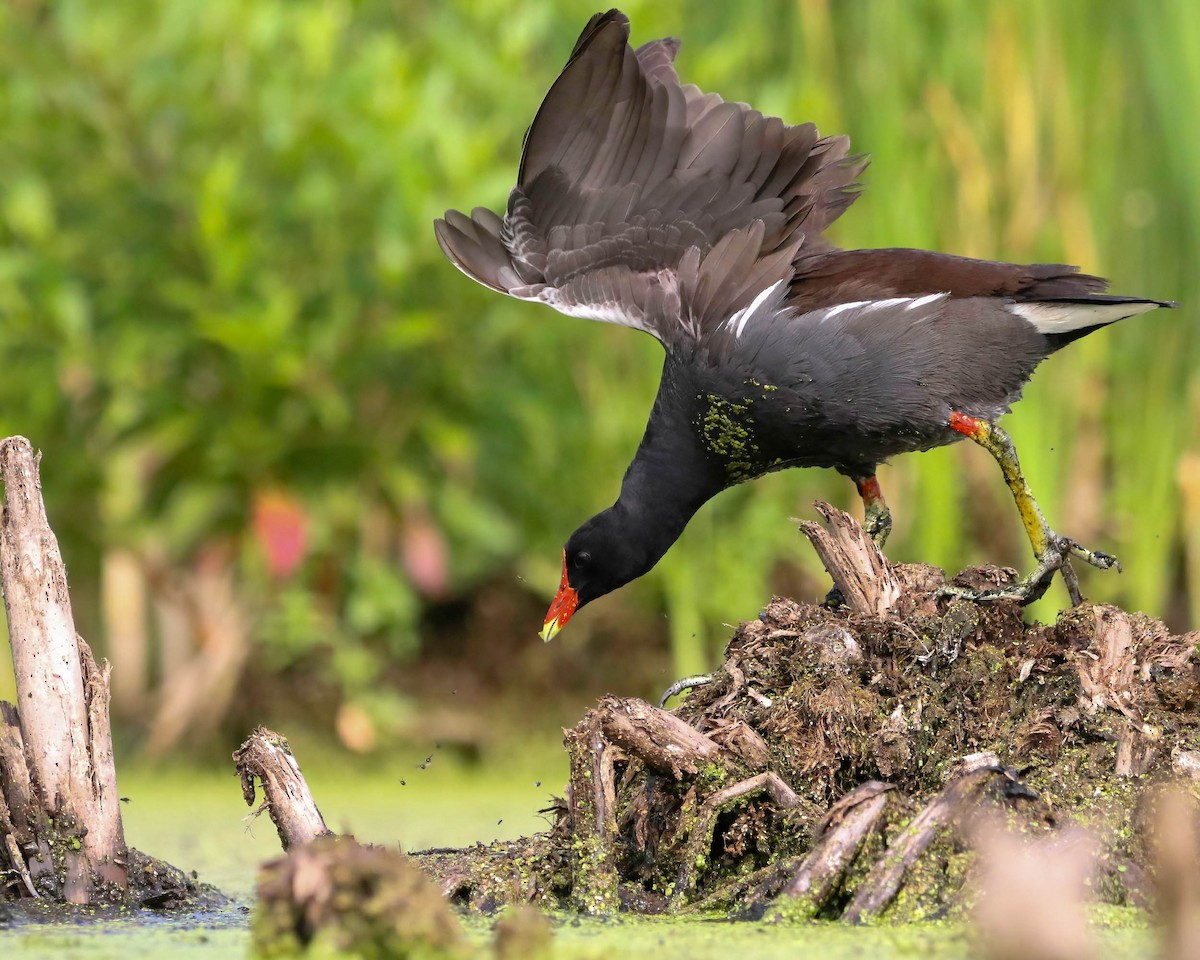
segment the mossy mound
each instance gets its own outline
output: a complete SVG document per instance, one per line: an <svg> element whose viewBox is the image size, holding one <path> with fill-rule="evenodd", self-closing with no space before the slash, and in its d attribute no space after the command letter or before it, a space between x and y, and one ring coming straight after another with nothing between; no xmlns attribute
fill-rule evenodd
<svg viewBox="0 0 1200 960"><path fill-rule="evenodd" d="M1142 903L1147 849L1138 806L1148 786L1170 779L1191 779L1200 768L1200 686L1195 634L1173 636L1153 618L1088 603L1067 611L1053 625L1026 624L1016 603L948 600L936 595L944 576L932 567L895 567L901 597L880 617L778 598L734 633L721 669L668 714L639 701L606 700L567 735L573 775L554 830L526 841L421 858L459 899L481 908L526 899L591 911L712 909L764 911L780 891L807 890L819 846L838 855L800 912L825 916L935 916L958 910L971 868L963 822L974 811L991 810L1023 830L1047 833L1075 823L1094 832L1103 851L1096 888L1104 903ZM888 795L850 848L835 839L844 822L839 800L873 782L875 787L853 798ZM955 579L958 585L987 586L1004 581L1009 572L981 567ZM966 775L982 777L970 790L949 790Z"/></svg>

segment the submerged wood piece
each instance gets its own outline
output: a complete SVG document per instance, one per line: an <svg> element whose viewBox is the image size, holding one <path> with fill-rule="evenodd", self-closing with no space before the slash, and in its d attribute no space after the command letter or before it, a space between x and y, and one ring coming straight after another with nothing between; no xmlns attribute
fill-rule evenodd
<svg viewBox="0 0 1200 960"><path fill-rule="evenodd" d="M598 712L604 737L630 754L639 758L651 769L679 780L684 776L693 777L705 763L722 763L726 753L719 744L675 715L637 698L606 697L601 702Z"/></svg>
<svg viewBox="0 0 1200 960"><path fill-rule="evenodd" d="M901 596L900 584L890 564L860 526L849 514L821 501L813 505L822 518L822 522L800 521L800 530L809 539L848 607L856 613L884 616Z"/></svg>
<svg viewBox="0 0 1200 960"><path fill-rule="evenodd" d="M253 806L256 798L255 780L260 784L264 801L255 812L255 816L266 809L278 832L283 848L287 850L331 833L323 819L298 764L284 737L260 725L233 755L242 786L243 796L248 806Z"/></svg>
<svg viewBox="0 0 1200 960"><path fill-rule="evenodd" d="M917 814L891 844L888 851L874 866L857 890L853 899L843 915L843 919L853 923L865 922L881 914L892 901L902 886L907 873L943 829L965 810L976 804L988 787L995 782L1008 780L1016 783L1006 768L990 764L971 769L955 779Z"/></svg>
<svg viewBox="0 0 1200 960"><path fill-rule="evenodd" d="M856 860L862 848L882 817L894 786L877 781L868 781L838 800L818 827L813 847L796 868L791 880L781 892L781 897L805 901L804 914L815 915ZM788 915L795 915L794 907L789 906Z"/></svg>
<svg viewBox="0 0 1200 960"><path fill-rule="evenodd" d="M127 860L108 722L108 672L97 667L86 644L75 632L64 564L41 497L39 459L27 439L13 436L0 442L0 478L4 482L5 502L0 531L0 567L16 680L20 732L32 790L30 800L53 826L63 849L62 898L85 904L97 898L119 899L128 884ZM7 779L20 774L6 769Z"/></svg>
<svg viewBox="0 0 1200 960"><path fill-rule="evenodd" d="M776 773L767 772L758 774L715 792L704 801L694 820L684 852L676 885L671 897L672 907L680 904L693 887L696 869L706 857L712 845L714 831L718 816L740 800L761 793L766 793L777 808L794 809L799 803L797 795Z"/></svg>
<svg viewBox="0 0 1200 960"><path fill-rule="evenodd" d="M568 815L575 841L571 853L572 903L578 911L595 915L615 913L619 908L615 842L617 834L614 757L614 748L606 739L602 729L606 707L588 712L582 722L565 733L564 741L570 761L570 781L568 799Z"/></svg>

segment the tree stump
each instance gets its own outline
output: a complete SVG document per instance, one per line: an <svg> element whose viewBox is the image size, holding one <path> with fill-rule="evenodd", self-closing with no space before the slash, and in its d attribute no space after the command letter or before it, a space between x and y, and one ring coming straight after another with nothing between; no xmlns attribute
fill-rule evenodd
<svg viewBox="0 0 1200 960"><path fill-rule="evenodd" d="M11 437L0 442L0 478L4 486L4 505L0 525L0 573L16 679L18 704L0 703L0 856L15 879L0 894L7 899L43 899L74 904L113 903L159 907L200 901L211 904L223 899L215 889L197 883L177 869L127 848L124 837L109 720L109 664L96 662L87 643L76 633L67 585L66 570L42 500L38 457L26 438Z"/></svg>
<svg viewBox="0 0 1200 960"><path fill-rule="evenodd" d="M838 608L777 598L737 630L716 673L673 684L668 693L692 692L671 712L635 698L606 697L564 736L571 774L550 831L517 841L412 854L453 902L486 912L510 903L536 903L593 914L727 911L734 917L840 919L846 922L964 916L974 896L971 878L982 875L988 897L977 913L981 926L995 931L990 957L1089 955L1082 890L1111 904L1147 904L1152 814L1163 781L1200 782L1200 633L1173 637L1159 621L1106 606L1081 604L1048 625L1024 623L1022 608L1012 601L981 603L942 598L943 572L922 565L891 565L849 516L820 503L825 523L804 525L845 601ZM1200 929L1195 858L1200 815L1193 796L1166 795L1172 827L1157 830L1170 956L1191 956ZM1059 865L1037 892L994 862L975 870L975 846L1023 863ZM986 567L960 573L954 583L975 587L1003 583L1012 572ZM1065 919L1056 929L1034 930L1018 917L1036 913Z"/></svg>
<svg viewBox="0 0 1200 960"><path fill-rule="evenodd" d="M318 837L331 834L322 817L300 768L285 738L260 725L233 755L247 806L253 806L256 798L255 782L261 785L263 804L255 810L255 816L266 810L276 827L284 850L309 843Z"/></svg>
<svg viewBox="0 0 1200 960"><path fill-rule="evenodd" d="M86 642L75 631L63 561L42 502L38 458L26 438L12 437L0 442L0 473L6 493L0 529L0 569L18 693L18 707L4 711L6 749L0 752L1 775L8 812L2 828L16 846L30 851L30 868L5 840L11 867L22 875L27 892L60 897L71 903L123 900L128 884L128 856L123 833L109 727L109 664L97 665ZM53 871L46 866L47 852L55 862Z"/></svg>

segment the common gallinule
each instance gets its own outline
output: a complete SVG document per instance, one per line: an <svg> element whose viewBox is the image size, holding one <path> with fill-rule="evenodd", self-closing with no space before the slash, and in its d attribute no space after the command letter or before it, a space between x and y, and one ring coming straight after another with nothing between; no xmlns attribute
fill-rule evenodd
<svg viewBox="0 0 1200 960"><path fill-rule="evenodd" d="M784 467L832 467L854 481L865 505L865 529L882 546L892 523L874 471L886 458L971 438L995 456L1014 497L1038 563L1031 574L1008 587L957 593L977 599L1035 600L1061 568L1074 603L1082 600L1070 557L1107 569L1117 564L1113 556L1088 550L1050 529L1023 478L1012 442L995 421L1010 409L1038 363L1062 346L1114 321L1173 303L1104 295L1105 281L1060 264L1013 265L911 249L841 251L820 235L857 197L865 158L848 155L847 137L820 137L812 123L795 126L679 82L673 63L680 42L665 38L631 50L628 18L614 10L591 18L526 134L517 182L503 217L487 209L449 213L434 225L443 252L465 274L501 293L550 305L562 313L631 326L659 338L667 351L661 383L646 430L615 503L576 529L565 546L561 584L545 620L542 637L550 640L581 606L648 572L675 541L698 508L722 489Z"/></svg>

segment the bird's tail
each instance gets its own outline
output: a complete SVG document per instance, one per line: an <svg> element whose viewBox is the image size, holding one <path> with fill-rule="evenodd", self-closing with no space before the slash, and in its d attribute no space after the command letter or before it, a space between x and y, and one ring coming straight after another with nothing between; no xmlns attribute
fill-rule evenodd
<svg viewBox="0 0 1200 960"><path fill-rule="evenodd" d="M1056 350L1106 325L1160 308L1176 308L1178 303L1142 298L1094 294L1080 297L1044 298L1020 301L1012 304L1009 309L1029 322L1040 332L1046 336Z"/></svg>

